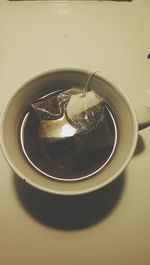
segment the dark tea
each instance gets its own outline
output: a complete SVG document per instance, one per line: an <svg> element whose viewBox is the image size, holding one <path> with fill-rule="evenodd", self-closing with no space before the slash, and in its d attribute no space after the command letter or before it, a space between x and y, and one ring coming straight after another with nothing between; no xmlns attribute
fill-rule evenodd
<svg viewBox="0 0 150 265"><path fill-rule="evenodd" d="M39 171L45 176L58 180L69 181L81 180L93 175L101 170L108 163L112 156L114 152L116 146L117 138L117 128L115 120L112 113L111 109L106 104L105 109L105 115L107 119L107 128L103 127L97 128L91 132L87 135L83 135L83 143L82 147L79 141L73 137L69 137L55 142L41 141L38 136L38 130L39 122L35 114L29 111L25 116L22 123L20 136L21 144L24 153L29 163L31 163L34 168ZM105 130L109 131L111 135L111 144L102 145L102 143L100 148L99 143L105 141ZM94 138L94 148L92 145Z"/></svg>

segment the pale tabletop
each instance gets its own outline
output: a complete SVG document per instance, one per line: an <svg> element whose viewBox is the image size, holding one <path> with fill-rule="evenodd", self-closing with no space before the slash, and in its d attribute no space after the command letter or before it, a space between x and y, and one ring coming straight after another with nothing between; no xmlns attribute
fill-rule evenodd
<svg viewBox="0 0 150 265"><path fill-rule="evenodd" d="M113 183L103 190L77 198L68 198L52 196L39 191L26 184L9 168L1 151L0 155L0 264L5 265L77 265L113 265L150 265L150 127L140 132L136 153L124 173ZM95 71L99 70L103 76L127 93L133 105L145 105L150 106L150 61L148 57L150 50L150 0L135 0L130 2L98 1L59 1L39 2L33 1L17 2L0 0L0 31L1 35L0 46L0 110L10 94L25 81L37 74L48 70L66 67L75 67Z"/></svg>

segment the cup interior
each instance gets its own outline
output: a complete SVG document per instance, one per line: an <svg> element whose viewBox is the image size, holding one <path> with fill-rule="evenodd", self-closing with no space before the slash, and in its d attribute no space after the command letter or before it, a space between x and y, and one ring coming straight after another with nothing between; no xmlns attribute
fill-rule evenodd
<svg viewBox="0 0 150 265"><path fill-rule="evenodd" d="M86 193L100 188L111 182L120 175L127 165L133 154L136 146L138 129L137 128L137 123L135 113L131 103L123 92L101 77L97 74L94 75L90 83L90 87L97 93L105 99L111 108L117 125L117 143L115 151L110 161L101 171L90 177L81 181L71 182L62 182L51 179L45 176L39 172L29 163L25 157L21 147L19 138L20 136L20 129L23 118L28 110L29 106L34 100L51 92L56 91L59 89L69 88L73 86L84 86L86 82L88 74L86 71L71 69L63 69L45 73L36 77L22 85L8 100L3 110L1 117L1 143L4 154L8 162L13 169L19 176L30 184L44 191L59 194L69 195Z"/></svg>

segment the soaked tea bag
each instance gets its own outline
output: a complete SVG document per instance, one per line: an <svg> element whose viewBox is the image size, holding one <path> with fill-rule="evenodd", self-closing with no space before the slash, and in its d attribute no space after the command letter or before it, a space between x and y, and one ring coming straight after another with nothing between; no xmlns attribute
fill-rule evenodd
<svg viewBox="0 0 150 265"><path fill-rule="evenodd" d="M76 94L72 95L66 107L66 113L68 118L71 122L77 129L79 134L83 131L90 131L97 128L100 122L103 122L104 118L104 100L93 91L88 92L88 90L85 94L81 93Z"/></svg>
<svg viewBox="0 0 150 265"><path fill-rule="evenodd" d="M31 105L33 109L41 121L42 120L54 120L59 118L63 116L64 112L64 108L65 106L68 102L71 96L71 95L79 93L81 93L81 88L76 87L74 87L72 88L59 93L58 91L54 96L53 94L49 94L32 103Z"/></svg>
<svg viewBox="0 0 150 265"><path fill-rule="evenodd" d="M104 99L98 95L93 91L87 91L84 95L81 93L71 96L71 97L66 107L66 111L68 118L73 125L77 128L77 133L75 139L74 137L75 152L77 155L80 154L111 147L112 148L114 141L114 136L109 121L110 118L108 114L108 110L105 103Z"/></svg>
<svg viewBox="0 0 150 265"><path fill-rule="evenodd" d="M65 125L67 125L67 128L68 132L66 132L66 137L72 136L74 134L75 130L71 125L69 127L69 124L65 116L65 108L69 100L73 94L76 94L81 93L82 89L78 87L74 87L72 88L56 94L54 95L48 95L41 98L37 101L32 103L31 106L34 112L38 118L39 120L39 125L38 134L40 139L45 139L48 141L53 141L61 139L59 138L64 138L64 136L62 135L65 130Z"/></svg>
<svg viewBox="0 0 150 265"><path fill-rule="evenodd" d="M83 88L78 87L74 87L67 90L51 96L51 95L46 96L35 102L31 104L33 110L38 118L39 122L38 136L41 141L45 142L53 143L51 142L65 141L65 145L68 143L71 138L72 150L77 156L86 152L90 152L96 150L98 150L112 146L114 142L114 137L111 130L109 122L108 111L104 99L102 98L93 91L86 91L83 95Z"/></svg>

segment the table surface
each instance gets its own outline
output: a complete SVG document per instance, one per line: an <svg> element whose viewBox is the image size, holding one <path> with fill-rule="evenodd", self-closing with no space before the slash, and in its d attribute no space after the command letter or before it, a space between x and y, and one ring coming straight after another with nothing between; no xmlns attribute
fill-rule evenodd
<svg viewBox="0 0 150 265"><path fill-rule="evenodd" d="M12 171L7 164L1 151L0 155L0 264L5 265L35 265L73 265L77 264L86 265L113 265L150 265L150 259L150 127L139 132L139 138L135 155L127 168L117 181L102 190L78 198L61 198L43 193L22 182ZM150 52L150 0L135 0L131 2L93 1L63 1L39 2L31 1L17 2L0 0L0 81L1 87L0 106L1 110L9 95L24 82L35 75L48 70L66 67L82 68L87 70L100 71L102 76L127 93L134 106L141 105L150 106L150 61L147 57Z"/></svg>

